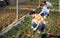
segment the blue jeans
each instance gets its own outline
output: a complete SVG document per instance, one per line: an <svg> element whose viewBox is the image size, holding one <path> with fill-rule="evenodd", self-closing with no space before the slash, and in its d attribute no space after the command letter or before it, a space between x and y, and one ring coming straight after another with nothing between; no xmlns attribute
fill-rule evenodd
<svg viewBox="0 0 60 38"><path fill-rule="evenodd" d="M42 31L44 30L46 25L44 23L40 22L38 27L37 30ZM34 28L38 25L34 22L33 21L32 25Z"/></svg>
<svg viewBox="0 0 60 38"><path fill-rule="evenodd" d="M42 31L44 30L46 25L44 23L40 22L38 27L37 30Z"/></svg>
<svg viewBox="0 0 60 38"><path fill-rule="evenodd" d="M46 15L48 15L48 14L45 10L43 15L45 16Z"/></svg>
<svg viewBox="0 0 60 38"><path fill-rule="evenodd" d="M45 16L47 15L48 17L48 13L45 11L40 15Z"/></svg>
<svg viewBox="0 0 60 38"><path fill-rule="evenodd" d="M34 28L38 25L34 22L33 21L32 25Z"/></svg>

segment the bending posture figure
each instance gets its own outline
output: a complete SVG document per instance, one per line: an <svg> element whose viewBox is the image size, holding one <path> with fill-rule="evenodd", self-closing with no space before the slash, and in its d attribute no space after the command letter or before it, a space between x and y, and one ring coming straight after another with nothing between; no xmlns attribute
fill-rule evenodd
<svg viewBox="0 0 60 38"><path fill-rule="evenodd" d="M38 34L39 33L45 29L46 23L44 19L41 15L33 13L30 13L30 15L32 19L32 26L33 30L37 30Z"/></svg>
<svg viewBox="0 0 60 38"><path fill-rule="evenodd" d="M46 19L49 14L49 12L50 10L42 4L40 6L41 12L39 14L41 15Z"/></svg>

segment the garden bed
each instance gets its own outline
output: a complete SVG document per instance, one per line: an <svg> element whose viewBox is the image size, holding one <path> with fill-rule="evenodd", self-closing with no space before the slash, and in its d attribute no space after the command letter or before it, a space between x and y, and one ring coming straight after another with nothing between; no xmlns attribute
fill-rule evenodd
<svg viewBox="0 0 60 38"><path fill-rule="evenodd" d="M0 11L0 15L1 13L0 18L0 31L4 30L5 29L2 29L6 27L14 21L15 17L16 10L14 9L9 10L11 9L4 9ZM3 10L4 10L4 11L3 12Z"/></svg>
<svg viewBox="0 0 60 38"><path fill-rule="evenodd" d="M0 12L1 16L0 14L0 31L2 31L9 25L14 21L15 21L16 17L16 9L4 9L4 12L2 9ZM18 15L19 19L20 19L20 18L28 13L28 10L19 10L19 17Z"/></svg>
<svg viewBox="0 0 60 38"><path fill-rule="evenodd" d="M13 27L11 30L4 34L4 38L9 38L7 37L12 38L21 38L19 37L28 38L34 38L32 37L36 38L40 36L39 35L37 32L32 32L31 25L31 18L29 17L25 17L24 21L21 22L23 23L16 25L18 26ZM45 30L45 33L50 33L50 35L57 36L59 36L60 34L60 29L59 31L60 27L60 22L58 21L57 20L57 16L60 18L58 14L59 13L52 11L54 12L51 12L48 19L47 19L49 23L48 24ZM59 22L59 24L56 23ZM8 33L9 33L9 34L8 35Z"/></svg>
<svg viewBox="0 0 60 38"><path fill-rule="evenodd" d="M25 17L25 19L24 22L21 23L21 24L18 24L17 26L15 26L11 30L6 33L3 36L4 36L4 38L20 38L21 37L21 38L38 38L39 37L39 34L37 32L32 32L32 29L31 29L31 18L30 17ZM45 33L50 33L50 35L59 36L60 35L60 14L57 11L52 11L52 12L50 12L49 18L47 18L48 23L46 29L45 29ZM3 16L0 16L1 18L0 18L0 24L2 25L0 26L0 31L4 30L4 28L5 28L14 21L14 19L16 18L15 16L16 16L16 8L15 7L8 7L8 9L6 10L7 12L6 12L2 10L4 12L1 15L3 15ZM29 10L24 10L22 9L21 11L20 8L30 8L31 9L31 8L36 8L38 6L38 2L35 2L35 3L33 2L31 3L31 4L19 4L19 15L18 15L20 19L23 16L29 12ZM58 10L58 4L57 1L54 0L55 3L57 3L57 4L53 4L53 8L54 10ZM11 9L11 10L8 10L8 9ZM54 3L51 1L52 3ZM12 8L14 8L14 10ZM32 3L33 3L33 4ZM1 13L1 12L0 12Z"/></svg>

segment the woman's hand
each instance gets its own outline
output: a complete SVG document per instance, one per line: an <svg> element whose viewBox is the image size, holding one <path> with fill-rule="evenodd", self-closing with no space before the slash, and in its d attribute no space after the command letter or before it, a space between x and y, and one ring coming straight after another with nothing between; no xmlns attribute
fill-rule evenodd
<svg viewBox="0 0 60 38"><path fill-rule="evenodd" d="M33 28L34 32L37 28Z"/></svg>

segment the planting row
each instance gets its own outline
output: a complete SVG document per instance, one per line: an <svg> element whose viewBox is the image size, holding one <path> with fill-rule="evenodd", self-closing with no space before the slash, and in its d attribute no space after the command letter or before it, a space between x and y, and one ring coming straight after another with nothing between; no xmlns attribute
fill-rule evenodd
<svg viewBox="0 0 60 38"><path fill-rule="evenodd" d="M0 16L0 31L2 31L9 25L14 21L15 21L16 17L16 9L8 9L10 10L7 9L3 11L0 11L1 15ZM18 15L20 19L22 16L23 16L28 13L28 10L22 10L20 11L19 9L19 15Z"/></svg>
<svg viewBox="0 0 60 38"><path fill-rule="evenodd" d="M19 24L11 29L11 30L4 34L4 38L22 38L23 37L23 38L36 38L39 37L38 35L39 35L37 32L32 32L32 29L31 29L31 18L30 17L25 17L24 22L22 21L22 23L21 24ZM45 33L50 33L50 35L59 36L60 35L60 30L59 29L60 29L60 22L59 21L57 21L57 18L60 18L59 15L57 15L57 12L52 12L52 13L50 13L49 18L47 18L48 24L46 27L45 31L44 31ZM58 24L57 22L59 22ZM58 16L58 17L57 16Z"/></svg>

